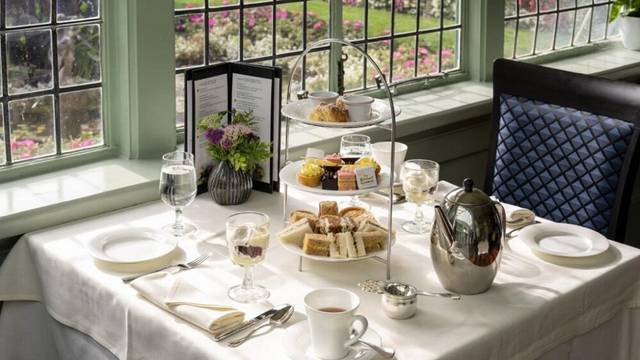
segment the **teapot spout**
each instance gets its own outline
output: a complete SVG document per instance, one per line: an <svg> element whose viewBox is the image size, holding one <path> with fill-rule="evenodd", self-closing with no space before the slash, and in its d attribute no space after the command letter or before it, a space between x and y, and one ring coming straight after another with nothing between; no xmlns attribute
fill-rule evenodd
<svg viewBox="0 0 640 360"><path fill-rule="evenodd" d="M455 240L453 229L451 225L445 215L440 205L435 205L434 207L435 213L435 217L436 227L439 234L442 238L446 239L447 244L450 248Z"/></svg>

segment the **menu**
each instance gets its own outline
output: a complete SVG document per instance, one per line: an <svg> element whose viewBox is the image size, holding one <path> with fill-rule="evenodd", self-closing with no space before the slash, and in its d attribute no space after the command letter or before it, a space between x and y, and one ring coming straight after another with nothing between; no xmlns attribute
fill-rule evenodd
<svg viewBox="0 0 640 360"><path fill-rule="evenodd" d="M199 193L206 191L208 175L215 164L207 153L205 144L197 130L197 124L205 117L234 109L242 111L252 111L256 122L255 131L262 141L271 142L272 156L260 165L261 169L253 179L254 189L267 192L278 191L278 175L280 156L280 100L282 72L280 68L235 62L208 66L203 68L187 70L185 74L185 150L194 154ZM229 113L227 120L230 124L233 114Z"/></svg>

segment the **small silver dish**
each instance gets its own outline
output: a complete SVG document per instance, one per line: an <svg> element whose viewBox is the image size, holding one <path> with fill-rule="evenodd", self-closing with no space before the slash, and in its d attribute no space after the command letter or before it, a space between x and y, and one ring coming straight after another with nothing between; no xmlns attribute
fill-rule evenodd
<svg viewBox="0 0 640 360"><path fill-rule="evenodd" d="M388 282L383 286L382 302L383 310L387 316L393 319L408 319L415 315L417 308L417 299L418 291L414 286L399 282Z"/></svg>

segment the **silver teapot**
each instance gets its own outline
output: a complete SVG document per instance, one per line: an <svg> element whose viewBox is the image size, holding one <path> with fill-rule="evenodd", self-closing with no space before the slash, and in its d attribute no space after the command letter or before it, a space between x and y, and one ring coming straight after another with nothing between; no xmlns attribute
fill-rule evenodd
<svg viewBox="0 0 640 360"><path fill-rule="evenodd" d="M489 289L495 277L501 260L503 240L505 234L506 220L505 211L501 204L493 200L483 192L473 186L473 180L465 178L462 188L451 191L445 197L440 205L435 205L435 218L432 229L430 242L431 256L436 273L444 288L452 292L463 294L474 294L481 293Z"/></svg>

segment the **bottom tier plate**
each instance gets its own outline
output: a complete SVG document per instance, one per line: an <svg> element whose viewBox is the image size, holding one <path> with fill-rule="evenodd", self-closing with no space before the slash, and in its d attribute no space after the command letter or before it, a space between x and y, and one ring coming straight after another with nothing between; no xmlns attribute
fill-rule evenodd
<svg viewBox="0 0 640 360"><path fill-rule="evenodd" d="M358 261L366 259L377 256L382 258L386 258L387 252L386 248L383 250L369 253L364 256L356 258L345 258L347 259L332 258L323 256L311 255L304 253L301 248L293 244L286 243L279 239L278 240L281 245L288 251L296 255L309 259L317 261L328 262L347 262ZM391 240L391 246L395 245L395 234Z"/></svg>

